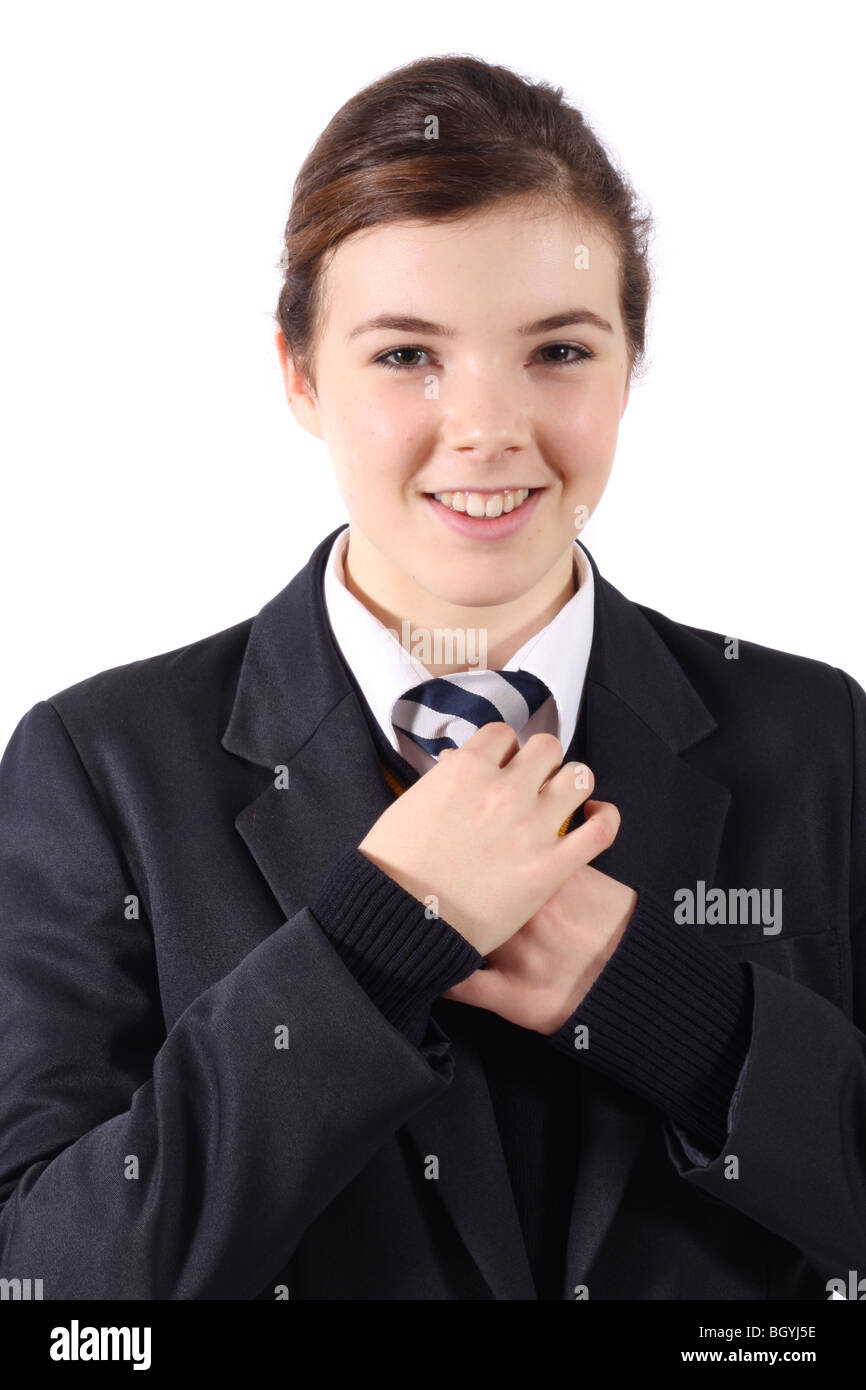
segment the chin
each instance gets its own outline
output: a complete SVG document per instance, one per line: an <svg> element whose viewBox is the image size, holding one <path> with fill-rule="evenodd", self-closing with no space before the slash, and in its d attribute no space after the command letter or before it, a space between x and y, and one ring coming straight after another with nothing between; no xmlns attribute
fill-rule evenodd
<svg viewBox="0 0 866 1390"><path fill-rule="evenodd" d="M532 586L528 583L520 584L512 575L497 582L485 582L481 580L452 585L446 589L442 587L441 577L437 576L438 581L429 586L431 592L444 602L454 606L473 608L492 607L512 602L520 598Z"/></svg>

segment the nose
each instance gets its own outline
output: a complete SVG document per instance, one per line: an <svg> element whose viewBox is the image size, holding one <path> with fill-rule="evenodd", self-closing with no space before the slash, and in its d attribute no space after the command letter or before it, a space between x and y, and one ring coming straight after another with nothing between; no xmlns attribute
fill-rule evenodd
<svg viewBox="0 0 866 1390"><path fill-rule="evenodd" d="M511 450L526 448L531 439L527 407L512 383L506 383L501 376L490 372L465 374L460 381L452 379L442 391L439 400L444 418L442 428L443 441L448 450L474 454L479 463L492 463Z"/></svg>

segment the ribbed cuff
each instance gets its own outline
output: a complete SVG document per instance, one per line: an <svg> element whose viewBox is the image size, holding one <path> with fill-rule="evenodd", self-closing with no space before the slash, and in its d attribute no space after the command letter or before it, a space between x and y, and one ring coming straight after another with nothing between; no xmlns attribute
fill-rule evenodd
<svg viewBox="0 0 866 1390"><path fill-rule="evenodd" d="M549 1042L649 1100L715 1155L725 1143L731 1099L751 1041L752 988L749 967L729 959L723 952L700 938L691 927L676 925L664 900L645 889L639 891L637 906L614 953L574 1014ZM587 1025L586 1047L575 1049L575 1027Z"/></svg>
<svg viewBox="0 0 866 1390"><path fill-rule="evenodd" d="M424 1039L432 1003L446 989L464 979L485 964L482 955L442 918L427 918L424 906L356 848L336 862L311 910L346 965L382 1013L417 1046Z"/></svg>

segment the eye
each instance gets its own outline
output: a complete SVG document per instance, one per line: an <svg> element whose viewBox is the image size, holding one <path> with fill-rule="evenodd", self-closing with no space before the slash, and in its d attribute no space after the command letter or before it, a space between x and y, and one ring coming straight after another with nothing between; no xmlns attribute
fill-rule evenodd
<svg viewBox="0 0 866 1390"><path fill-rule="evenodd" d="M398 354L425 353L424 349L411 345L405 345L393 349L373 360L387 369L399 371L412 371L417 364L412 363L395 362L388 360Z"/></svg>
<svg viewBox="0 0 866 1390"><path fill-rule="evenodd" d="M547 365L567 367L577 366L583 361L592 359L595 355L593 352L581 345L569 343L555 343L544 345L540 351L559 350L573 351L579 355L575 358L570 360L562 360L547 362Z"/></svg>
<svg viewBox="0 0 866 1390"><path fill-rule="evenodd" d="M579 365L584 361L594 358L595 354L582 345L570 343L555 343L544 345L539 352L546 352L554 350L564 350L578 354L575 358L564 360L554 360L542 359L542 365L570 368ZM388 370L405 372L415 370L418 364L390 360L400 354L418 354L427 355L426 350L414 345L402 345L376 357L373 361Z"/></svg>

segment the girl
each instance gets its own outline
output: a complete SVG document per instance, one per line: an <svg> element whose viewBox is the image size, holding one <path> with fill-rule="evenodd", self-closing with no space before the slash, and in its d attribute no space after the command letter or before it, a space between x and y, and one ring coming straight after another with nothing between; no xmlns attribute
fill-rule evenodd
<svg viewBox="0 0 866 1390"><path fill-rule="evenodd" d="M842 670L678 623L619 594L575 537L603 494L646 331L649 221L595 135L559 92L468 56L416 61L360 91L331 121L300 170L288 223L276 337L288 400L299 424L326 441L349 517L256 617L180 649L97 674L35 705L17 725L0 767L0 839L4 859L0 1028L0 1274L42 1280L46 1299L549 1299L820 1298L866 1264L864 965L866 961L866 693Z"/></svg>

